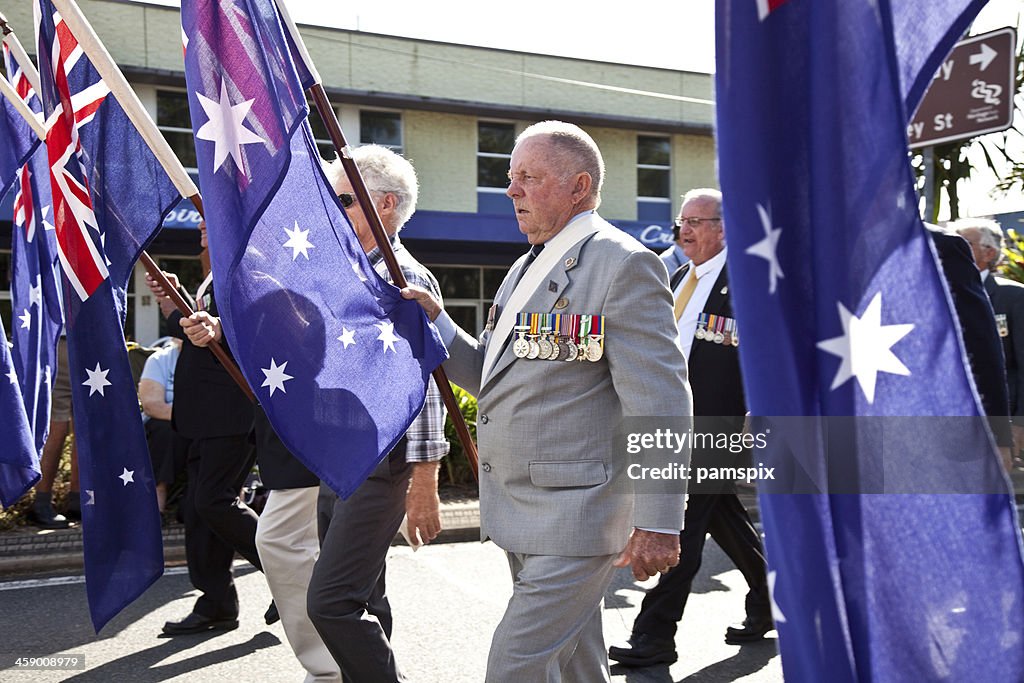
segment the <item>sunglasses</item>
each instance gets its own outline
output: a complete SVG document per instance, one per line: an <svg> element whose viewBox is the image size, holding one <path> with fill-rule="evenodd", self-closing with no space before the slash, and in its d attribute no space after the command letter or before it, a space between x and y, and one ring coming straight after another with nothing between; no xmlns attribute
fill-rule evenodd
<svg viewBox="0 0 1024 683"><path fill-rule="evenodd" d="M338 197L343 207L347 209L353 206L356 202L356 196L352 193L340 193Z"/></svg>

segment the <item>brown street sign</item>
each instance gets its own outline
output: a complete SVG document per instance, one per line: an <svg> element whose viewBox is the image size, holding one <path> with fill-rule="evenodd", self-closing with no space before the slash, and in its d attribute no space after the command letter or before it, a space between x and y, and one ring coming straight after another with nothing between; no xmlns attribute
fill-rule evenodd
<svg viewBox="0 0 1024 683"><path fill-rule="evenodd" d="M969 138L988 133L1005 130L1012 125L1014 109L1014 61L1016 42L1014 28L1005 28L988 33L970 37L959 42L938 70L908 128L909 145L911 149Z"/></svg>

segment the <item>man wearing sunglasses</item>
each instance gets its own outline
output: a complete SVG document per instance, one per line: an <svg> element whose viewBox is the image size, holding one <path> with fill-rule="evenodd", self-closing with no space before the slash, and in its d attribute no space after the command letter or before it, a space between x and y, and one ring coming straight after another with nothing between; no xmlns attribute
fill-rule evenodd
<svg viewBox="0 0 1024 683"><path fill-rule="evenodd" d="M307 591L308 615L339 666L345 681L405 681L391 649L392 616L385 592L385 557L405 515L410 538L428 543L441 531L437 485L439 461L450 449L444 433L446 412L436 383L430 379L423 408L401 441L348 500L342 500L325 485L321 485L318 511L321 548ZM407 160L383 146L367 145L351 151L407 282L427 290L440 299L440 289L435 277L404 248L397 234L415 210L418 192L416 172ZM324 169L376 273L390 282L390 277L375 241L364 208L355 199L351 183L338 159Z"/></svg>
<svg viewBox="0 0 1024 683"><path fill-rule="evenodd" d="M679 244L690 262L677 270L670 279L681 348L686 355L693 398L694 432L735 435L742 433L746 408L738 355L739 334L732 311L729 293L721 193L714 189L696 189L686 193L675 225ZM633 627L628 646L609 648L609 657L626 666L645 666L675 662L677 658L674 639L693 581L699 569L705 540L708 532L741 571L749 586L746 602L746 619L742 625L728 628L724 639L731 644L760 640L773 627L767 583L765 557L760 538L739 499L733 482L719 480L691 486L680 539L680 563L660 578L657 586L647 592ZM694 446L690 467L730 467L738 456L726 450Z"/></svg>

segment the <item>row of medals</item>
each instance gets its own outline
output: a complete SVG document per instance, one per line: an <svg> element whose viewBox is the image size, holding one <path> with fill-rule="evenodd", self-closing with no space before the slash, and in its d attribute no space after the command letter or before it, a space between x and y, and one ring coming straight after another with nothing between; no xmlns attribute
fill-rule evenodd
<svg viewBox="0 0 1024 683"><path fill-rule="evenodd" d="M531 325L516 325L514 329L516 337L513 343L513 354L519 358L558 361L583 361L598 362L603 356L603 334L587 334L581 341L577 341L566 335L554 332L551 327L544 327L539 334L530 334Z"/></svg>
<svg viewBox="0 0 1024 683"><path fill-rule="evenodd" d="M709 329L709 319L707 313L701 313L698 320L698 324L694 335L698 340L702 340L718 344L724 344L738 347L739 343L739 339L737 331L735 328L735 321L726 318L725 329L716 331Z"/></svg>

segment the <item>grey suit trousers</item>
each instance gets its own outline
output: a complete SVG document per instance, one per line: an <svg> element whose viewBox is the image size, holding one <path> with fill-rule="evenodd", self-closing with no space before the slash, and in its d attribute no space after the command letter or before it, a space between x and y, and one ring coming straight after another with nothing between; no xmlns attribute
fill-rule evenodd
<svg viewBox="0 0 1024 683"><path fill-rule="evenodd" d="M486 678L487 683L529 682L534 683L597 683L611 680L602 626L603 597L614 573L613 561L617 555L589 557L569 557L525 554L506 552L513 578L513 593L505 613L494 634L489 653Z"/></svg>
<svg viewBox="0 0 1024 683"><path fill-rule="evenodd" d="M385 589L385 558L405 514L405 497L412 468L405 460L405 448L396 448L373 472L348 500L342 500L322 484L318 514L321 523L321 549L307 592L307 608L310 619L340 668L344 681L380 683L406 680L398 667L390 644L392 617Z"/></svg>

